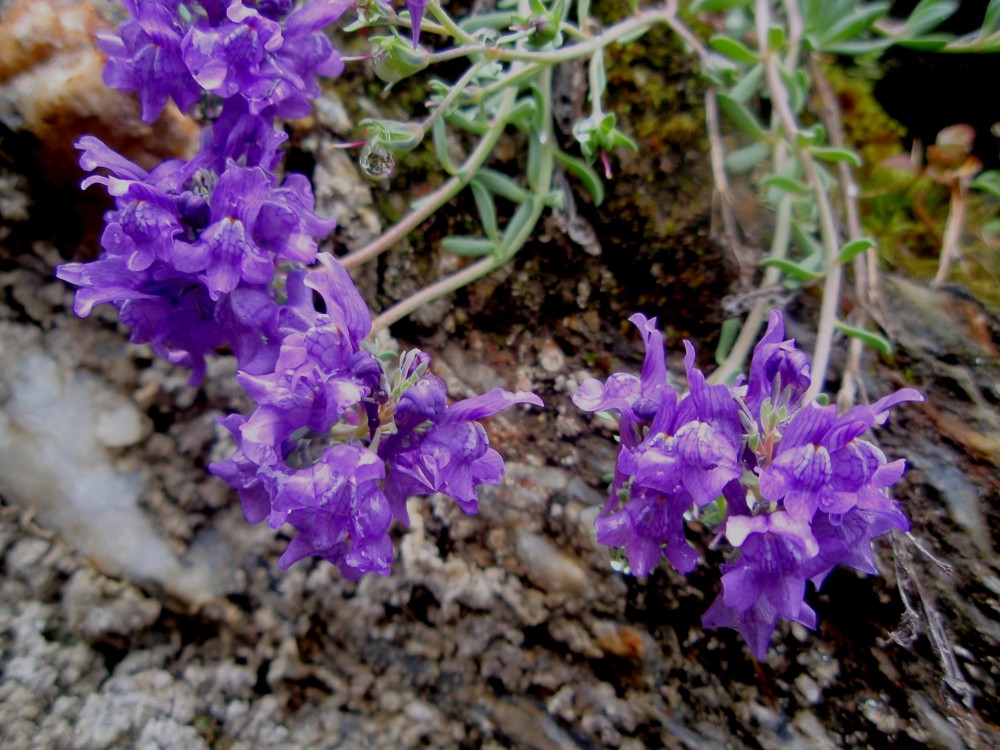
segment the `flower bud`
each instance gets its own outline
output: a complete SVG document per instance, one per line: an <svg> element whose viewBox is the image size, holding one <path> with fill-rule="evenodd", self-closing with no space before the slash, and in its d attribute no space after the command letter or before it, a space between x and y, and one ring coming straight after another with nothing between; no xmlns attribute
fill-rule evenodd
<svg viewBox="0 0 1000 750"><path fill-rule="evenodd" d="M397 36L379 36L371 38L376 47L373 56L374 71L378 78L387 83L394 83L421 71L429 65L429 54L423 49L419 47L413 47L411 43Z"/></svg>

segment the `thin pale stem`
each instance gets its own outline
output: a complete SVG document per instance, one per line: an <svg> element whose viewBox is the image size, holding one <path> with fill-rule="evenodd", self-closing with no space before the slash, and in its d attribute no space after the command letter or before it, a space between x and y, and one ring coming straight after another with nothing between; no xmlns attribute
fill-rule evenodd
<svg viewBox="0 0 1000 750"><path fill-rule="evenodd" d="M932 284L932 288L937 289L945 280L952 264L961 254L960 245L961 233L964 225L967 205L967 182L959 176L952 186L950 207L942 243L938 269Z"/></svg>

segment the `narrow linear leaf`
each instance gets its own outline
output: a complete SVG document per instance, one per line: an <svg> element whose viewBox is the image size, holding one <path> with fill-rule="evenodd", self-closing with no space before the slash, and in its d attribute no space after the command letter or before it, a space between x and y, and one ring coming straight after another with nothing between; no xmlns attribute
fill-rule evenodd
<svg viewBox="0 0 1000 750"><path fill-rule="evenodd" d="M981 28L980 35L985 37L1000 30L1000 0L990 0L986 10Z"/></svg>
<svg viewBox="0 0 1000 750"><path fill-rule="evenodd" d="M729 10L745 6L751 4L752 0L694 0L691 4L690 9L690 13L695 14L705 12L715 12Z"/></svg>
<svg viewBox="0 0 1000 750"><path fill-rule="evenodd" d="M770 188L774 188L798 195L809 195L811 192L809 186L797 179L786 175L768 175L761 180L761 185Z"/></svg>
<svg viewBox="0 0 1000 750"><path fill-rule="evenodd" d="M803 254L810 258L816 258L820 260L820 264L816 267L821 267L823 255L823 249L819 242L815 236L815 227L805 225L800 221L792 221L792 232L796 245Z"/></svg>
<svg viewBox="0 0 1000 750"><path fill-rule="evenodd" d="M845 264L856 256L874 247L876 243L871 238L860 238L844 244L837 257L837 262L841 264Z"/></svg>
<svg viewBox="0 0 1000 750"><path fill-rule="evenodd" d="M785 259L768 258L761 261L760 265L764 267L775 267L782 271L785 275L800 281L815 281L823 278L825 274L817 272Z"/></svg>
<svg viewBox="0 0 1000 750"><path fill-rule="evenodd" d="M893 347L890 341L884 337L868 330L847 325L839 321L835 321L834 325L836 329L849 337L858 339L880 352L888 356L893 353Z"/></svg>
<svg viewBox="0 0 1000 750"><path fill-rule="evenodd" d="M494 242L486 238L481 238L454 236L449 236L441 239L441 247L448 252L464 257L482 257L495 252L496 246Z"/></svg>
<svg viewBox="0 0 1000 750"><path fill-rule="evenodd" d="M771 26L767 32L767 48L771 51L777 51L781 50L785 43L786 33L784 28L780 26Z"/></svg>
<svg viewBox="0 0 1000 750"><path fill-rule="evenodd" d="M892 39L871 38L873 39L864 39L852 40L825 46L824 51L831 54L854 57L868 54L881 52L887 49L893 45Z"/></svg>
<svg viewBox="0 0 1000 750"><path fill-rule="evenodd" d="M720 330L720 336L715 355L716 363L721 366L729 354L740 330L741 326L741 322L739 318L728 318L723 323Z"/></svg>
<svg viewBox="0 0 1000 750"><path fill-rule="evenodd" d="M759 141L768 141L768 135L751 110L744 104L725 94L718 94L717 99L721 109L739 128Z"/></svg>
<svg viewBox="0 0 1000 750"><path fill-rule="evenodd" d="M941 23L955 13L958 8L959 4L956 0L921 0L914 9L906 21L901 33L901 37L916 37L934 29Z"/></svg>
<svg viewBox="0 0 1000 750"><path fill-rule="evenodd" d="M445 171L450 175L454 175L458 172L458 168L453 163L448 152L448 145L447 130L445 122L442 118L437 118L432 125L432 137L435 154L438 162Z"/></svg>
<svg viewBox="0 0 1000 750"><path fill-rule="evenodd" d="M488 238L495 243L499 240L499 234L496 211L491 193L480 183L473 180L469 185L475 202L482 226Z"/></svg>
<svg viewBox="0 0 1000 750"><path fill-rule="evenodd" d="M568 171L580 179L591 194L596 205L600 205L604 201L605 192L603 183L596 171L584 162L557 149L554 154L557 161Z"/></svg>
<svg viewBox="0 0 1000 750"><path fill-rule="evenodd" d="M714 50L732 60L749 65L754 65L760 62L760 56L740 41L724 35L716 35L711 38L708 45Z"/></svg>
<svg viewBox="0 0 1000 750"><path fill-rule="evenodd" d="M450 111L443 116L447 123L460 128L475 135L483 135L488 131L489 127L486 123L476 121L457 111Z"/></svg>
<svg viewBox="0 0 1000 750"><path fill-rule="evenodd" d="M900 46L919 51L934 52L944 49L948 44L954 40L953 35L942 34L924 35L914 39L899 39L894 42Z"/></svg>
<svg viewBox="0 0 1000 750"><path fill-rule="evenodd" d="M732 151L726 156L725 163L727 170L734 174L742 174L750 171L771 155L772 149L765 144L755 143L743 148Z"/></svg>
<svg viewBox="0 0 1000 750"><path fill-rule="evenodd" d="M473 179L473 183L479 183L493 193L514 203L521 203L528 199L531 195L513 179L507 175L489 168L481 168Z"/></svg>
<svg viewBox="0 0 1000 750"><path fill-rule="evenodd" d="M1000 200L1000 171L996 170L989 170L978 175L975 180L971 183L971 187L988 193Z"/></svg>
<svg viewBox="0 0 1000 750"><path fill-rule="evenodd" d="M888 12L890 4L886 2L878 2L865 5L852 12L847 13L836 22L822 31L819 38L820 48L825 51L832 45L854 39L867 29L877 20Z"/></svg>
<svg viewBox="0 0 1000 750"><path fill-rule="evenodd" d="M757 64L737 83L728 92L729 97L738 102L745 102L758 91L764 76L764 66L761 64Z"/></svg>
<svg viewBox="0 0 1000 750"><path fill-rule="evenodd" d="M826 147L817 147L813 146L810 150L813 156L821 160L829 162L847 162L852 166L858 168L862 166L863 162L860 156L852 150L844 148Z"/></svg>
<svg viewBox="0 0 1000 750"><path fill-rule="evenodd" d="M508 251L515 247L515 238L527 228L533 213L536 199L532 199L520 205L513 215L504 231L501 243L501 248Z"/></svg>

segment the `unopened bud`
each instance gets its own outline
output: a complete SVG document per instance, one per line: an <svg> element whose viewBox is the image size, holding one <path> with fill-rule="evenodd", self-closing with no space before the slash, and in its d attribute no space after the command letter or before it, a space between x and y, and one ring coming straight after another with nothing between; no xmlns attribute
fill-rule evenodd
<svg viewBox="0 0 1000 750"><path fill-rule="evenodd" d="M424 70L429 64L429 54L423 49L419 47L413 47L411 42L396 36L379 36L371 38L376 48L373 55L374 70L379 79L387 83L394 83Z"/></svg>

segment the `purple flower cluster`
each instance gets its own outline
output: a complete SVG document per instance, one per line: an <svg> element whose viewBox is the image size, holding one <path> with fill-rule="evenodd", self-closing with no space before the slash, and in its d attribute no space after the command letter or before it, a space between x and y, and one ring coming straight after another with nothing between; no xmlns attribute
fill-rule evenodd
<svg viewBox="0 0 1000 750"><path fill-rule="evenodd" d="M218 116L202 132L200 152L191 160L170 160L147 172L90 135L79 140L81 167L93 173L82 186L103 185L116 203L106 215L100 258L88 263L68 263L57 268L58 277L78 287L74 309L82 317L103 302L115 306L134 343L149 343L157 354L192 371L193 386L203 378L207 356L227 347L237 358L238 381L257 406L248 418L234 413L220 420L237 441L234 456L209 468L238 491L246 519L279 528L287 524L298 532L279 561L284 568L309 555L328 559L353 581L368 571L387 575L394 555L388 533L393 518L407 524L406 499L440 492L454 498L466 513L477 512L477 487L502 481L503 463L478 421L516 403L542 404L535 394L498 390L448 406L444 382L428 372L429 358L419 351L405 354L399 371L391 374L365 343L372 326L369 310L343 267L317 245L336 223L316 215L310 182L301 174L277 175L285 135L274 118L304 115L318 90L314 76L339 74L342 60L321 30L353 4L348 0L311 0L293 9L292 0L124 2L133 19L100 41L109 56L105 74L110 85L140 93L144 119L155 119L170 97L185 109L205 95Z"/></svg>
<svg viewBox="0 0 1000 750"><path fill-rule="evenodd" d="M252 114L268 112L283 118L307 116L312 110L308 102L319 94L316 76L335 77L343 71L343 59L322 30L354 6L353 0L311 0L295 8L293 0L141 0L121 0L131 18L115 33L102 33L97 38L102 50L109 56L104 76L106 84L120 90L138 92L142 107L142 118L151 123L171 98L185 112L207 92L226 100L240 96Z"/></svg>
<svg viewBox="0 0 1000 750"><path fill-rule="evenodd" d="M596 522L598 542L624 551L634 575L647 575L663 556L682 574L693 569L699 555L686 539L685 519L723 511L720 530L734 551L722 571L722 592L702 618L704 626L737 628L759 660L764 657L777 621L784 618L815 628L816 614L804 601L807 580L817 587L839 563L875 575L872 540L893 529L908 530L908 521L885 491L903 475L905 461L888 462L882 451L861 436L874 426L884 423L893 405L924 399L915 389L905 388L868 406L858 406L839 416L836 407L803 402L811 382L809 358L784 337L783 317L776 311L771 313L768 329L755 348L748 377L732 387L709 384L694 364L694 348L685 341L688 392L682 397L668 384L662 337L654 320L638 314L629 319L641 330L647 349L642 375L614 374L605 381L585 380L573 401L588 412L611 411L619 414L621 441L609 498Z"/></svg>

